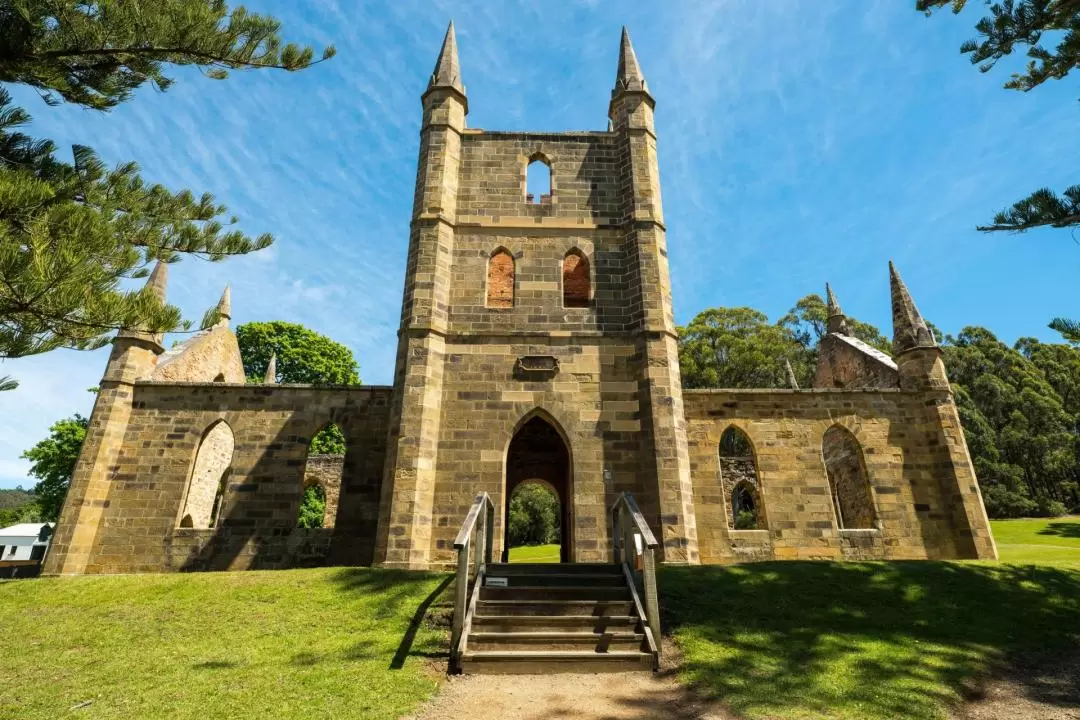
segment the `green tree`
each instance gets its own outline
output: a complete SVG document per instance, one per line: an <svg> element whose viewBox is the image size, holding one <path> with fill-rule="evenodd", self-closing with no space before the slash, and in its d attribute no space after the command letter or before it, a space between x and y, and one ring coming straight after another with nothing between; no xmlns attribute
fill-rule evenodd
<svg viewBox="0 0 1080 720"><path fill-rule="evenodd" d="M187 327L176 308L161 304L151 293L121 290L122 281L143 277L154 261L175 262L187 255L215 260L264 248L273 240L268 234L253 238L226 227L237 222L208 193L175 192L143 180L133 162L108 169L88 147L74 146L71 162L60 159L52 142L29 137L19 130L30 122L29 114L11 104L10 95L0 87L0 260L0 359L38 354L60 347L91 349L107 343L109 332L125 326L159 333ZM196 65L210 78L225 78L229 69L252 68L302 69L313 64L313 50L281 42L277 21L216 0L11 0L0 7L0 82L32 86L48 104L69 102L104 111L130 98L135 89L148 82L163 91L173 82L164 72L169 65ZM13 387L11 378L0 378L0 389ZM333 55L332 46L323 52L323 60Z"/></svg>
<svg viewBox="0 0 1080 720"><path fill-rule="evenodd" d="M34 492L42 521L57 521L63 505L85 436L89 420L77 414L52 424L48 437L40 441L21 456L31 462L30 475L38 479Z"/></svg>
<svg viewBox="0 0 1080 720"><path fill-rule="evenodd" d="M700 313L687 326L679 328L679 349L683 386L689 388L759 388L788 387L783 361L788 360L800 385L811 385L816 368L819 342L827 331L828 310L825 301L815 293L801 298L777 323L772 324L764 313L750 308L715 308ZM887 353L891 353L891 342L875 326L847 317L848 325L854 336Z"/></svg>
<svg viewBox="0 0 1080 720"><path fill-rule="evenodd" d="M511 547L526 545L540 545L560 542L561 523L558 499L550 489L538 483L527 483L518 487L511 498L509 512L508 533Z"/></svg>
<svg viewBox="0 0 1080 720"><path fill-rule="evenodd" d="M325 501L325 494L321 486L315 484L305 487L299 511L297 528L320 528L324 527Z"/></svg>
<svg viewBox="0 0 1080 720"><path fill-rule="evenodd" d="M801 381L810 374L805 345L788 327L771 324L765 314L748 307L708 309L700 313L686 326L678 328L680 365L683 386L687 388L706 388L787 387L787 382L783 359L789 359Z"/></svg>
<svg viewBox="0 0 1080 720"><path fill-rule="evenodd" d="M1080 351L1064 345L1044 345L1033 339L1023 339L1010 348L984 328L967 327L955 338L947 337L943 346L945 365L956 394L963 427L989 513L996 517L1036 514L1060 514L1066 507L1080 504L1077 430L1080 419Z"/></svg>
<svg viewBox="0 0 1080 720"><path fill-rule="evenodd" d="M300 324L279 321L245 323L236 329L244 370L249 382L262 382L272 355L276 356L277 382L320 385L355 385L360 383L358 364L349 348Z"/></svg>

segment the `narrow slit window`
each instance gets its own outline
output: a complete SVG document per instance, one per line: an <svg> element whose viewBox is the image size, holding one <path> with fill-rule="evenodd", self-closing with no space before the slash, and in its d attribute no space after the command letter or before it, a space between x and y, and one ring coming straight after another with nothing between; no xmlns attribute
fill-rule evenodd
<svg viewBox="0 0 1080 720"><path fill-rule="evenodd" d="M487 308L512 308L514 303L514 289L515 279L514 258L506 249L499 249L489 258L487 281Z"/></svg>
<svg viewBox="0 0 1080 720"><path fill-rule="evenodd" d="M543 159L533 159L528 166L526 174L526 202L533 204L545 204L551 201L551 168Z"/></svg>
<svg viewBox="0 0 1080 720"><path fill-rule="evenodd" d="M568 252L564 258L563 267L563 301L564 307L588 307L590 295L590 271L588 259L579 251L575 249Z"/></svg>

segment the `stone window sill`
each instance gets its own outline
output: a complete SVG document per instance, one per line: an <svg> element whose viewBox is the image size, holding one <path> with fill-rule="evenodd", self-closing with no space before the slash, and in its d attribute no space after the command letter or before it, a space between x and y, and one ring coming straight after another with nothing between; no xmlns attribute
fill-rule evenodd
<svg viewBox="0 0 1080 720"><path fill-rule="evenodd" d="M729 529L729 533L732 538L751 540L762 542L769 541L771 538L770 531L766 529Z"/></svg>
<svg viewBox="0 0 1080 720"><path fill-rule="evenodd" d="M855 537L862 536L877 536L881 534L881 530L877 528L866 528L864 529L840 529L838 533L842 536L851 536Z"/></svg>

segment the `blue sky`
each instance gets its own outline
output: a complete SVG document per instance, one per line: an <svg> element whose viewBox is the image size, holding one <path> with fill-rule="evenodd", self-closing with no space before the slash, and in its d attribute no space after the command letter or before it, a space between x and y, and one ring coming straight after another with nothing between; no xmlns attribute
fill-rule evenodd
<svg viewBox="0 0 1080 720"><path fill-rule="evenodd" d="M248 0L249 9L279 16L288 40L338 46L337 58L302 73L248 72L219 83L184 70L167 94L144 88L133 101L106 115L72 107L48 108L32 93L16 90L16 98L34 115L36 135L93 146L110 163L135 159L150 180L216 194L254 235L269 230L278 238L272 249L218 264L191 260L171 267L169 299L196 322L231 282L235 323L279 319L303 323L352 347L366 384L391 381L418 142L421 96L449 19L455 21L472 128L513 130L605 129L621 24L626 24L657 105L656 119L676 318L682 324L707 307L749 305L777 318L799 298L831 282L846 312L890 332L887 260L895 260L923 313L946 332L983 324L1009 342L1026 335L1055 340L1046 323L1055 315L1080 315L1075 289L1080 249L1068 233L1048 231L1020 236L979 234L972 228L1038 186L1061 188L1076 181L1077 84L1066 79L1024 95L1001 87L1015 61L981 76L957 50L980 15L981 2L961 14L926 18L902 0L867 2L679 0L668 4L572 1L380 2ZM51 422L77 411L88 414L107 355L61 352L0 364L23 383L19 390L0 395L0 488L34 484L19 454L45 435Z"/></svg>

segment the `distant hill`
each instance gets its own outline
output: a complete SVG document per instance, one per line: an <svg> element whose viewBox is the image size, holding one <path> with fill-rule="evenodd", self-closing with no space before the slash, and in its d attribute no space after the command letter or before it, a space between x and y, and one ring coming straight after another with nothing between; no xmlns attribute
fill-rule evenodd
<svg viewBox="0 0 1080 720"><path fill-rule="evenodd" d="M32 492L21 489L0 489L0 509L19 508L34 501L35 497Z"/></svg>

